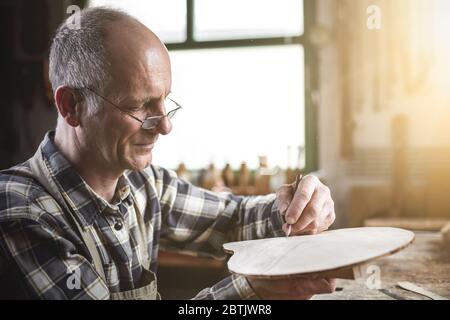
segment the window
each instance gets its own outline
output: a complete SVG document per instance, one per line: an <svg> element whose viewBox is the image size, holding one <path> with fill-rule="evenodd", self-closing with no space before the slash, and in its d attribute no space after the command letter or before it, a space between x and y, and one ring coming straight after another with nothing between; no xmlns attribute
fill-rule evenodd
<svg viewBox="0 0 450 320"><path fill-rule="evenodd" d="M195 0L194 38L197 40L211 40L245 38L262 38L282 36L300 36L303 32L303 0L281 0L276 1L270 0L228 0L224 1L220 0Z"/></svg>
<svg viewBox="0 0 450 320"><path fill-rule="evenodd" d="M171 52L173 75L173 90L186 106L175 121L172 133L160 139L161 143L154 155L154 159L161 161L165 158L159 155L176 153L174 157L163 160L170 166L177 166L179 159L184 159L187 167L202 168L212 161L219 167L223 167L229 161L233 167L238 167L241 161L246 160L250 167L256 167L258 163L257 155L268 155L270 163L287 166L287 145L304 145L304 133L300 124L304 123L303 96L303 49L299 46L278 46L192 50L175 51Z"/></svg>
<svg viewBox="0 0 450 320"><path fill-rule="evenodd" d="M308 27L304 21L305 3L309 0L160 0L142 1L92 0L90 5L108 5L121 8L138 18L165 41L172 59L173 91L184 108L176 117L172 133L160 138L154 152L153 163L175 169L182 161L190 169L206 168L211 161L219 168L229 163L236 169L244 160L252 169L258 165L258 156L266 156L270 166L285 167L308 164L304 152L296 152L306 146L306 157L315 150L308 150L308 138L315 132L305 128L307 111L305 84L305 62L311 54L304 37Z"/></svg>
<svg viewBox="0 0 450 320"><path fill-rule="evenodd" d="M89 6L105 6L122 9L123 10L136 18L158 35L162 41L167 43L182 42L186 41L186 0L101 0L89 0Z"/></svg>

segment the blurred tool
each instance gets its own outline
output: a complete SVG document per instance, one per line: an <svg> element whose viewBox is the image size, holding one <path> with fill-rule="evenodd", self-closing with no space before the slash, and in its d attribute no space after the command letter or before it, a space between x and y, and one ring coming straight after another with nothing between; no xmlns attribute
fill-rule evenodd
<svg viewBox="0 0 450 320"><path fill-rule="evenodd" d="M398 281L397 286L405 290L413 292L427 297L434 300L449 300L446 298L438 295L432 292L422 288L412 283L408 282L399 282Z"/></svg>
<svg viewBox="0 0 450 320"><path fill-rule="evenodd" d="M442 237L445 243L450 245L450 222L443 227L441 231Z"/></svg>

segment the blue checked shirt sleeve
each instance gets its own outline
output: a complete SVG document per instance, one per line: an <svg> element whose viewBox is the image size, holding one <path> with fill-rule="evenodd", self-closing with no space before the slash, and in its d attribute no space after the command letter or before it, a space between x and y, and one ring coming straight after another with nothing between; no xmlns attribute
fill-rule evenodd
<svg viewBox="0 0 450 320"><path fill-rule="evenodd" d="M17 286L21 286L25 292L20 295L33 299L109 299L109 291L100 277L93 269L92 265L81 255L77 251L73 243L59 235L56 229L47 224L30 219L16 217L14 220L0 220L0 256L7 260L4 266L11 268L16 278Z"/></svg>
<svg viewBox="0 0 450 320"><path fill-rule="evenodd" d="M226 255L222 247L225 242L278 237L284 235L282 228L283 221L279 212L275 194L249 197L237 196L230 193L215 193L197 187L177 177L175 173L158 167L153 167L157 192L160 198L162 213L161 246L166 249L199 256L207 256L225 260ZM196 298L242 299L255 297L254 293L244 277L230 276L214 286L200 292Z"/></svg>
<svg viewBox="0 0 450 320"><path fill-rule="evenodd" d="M204 289L196 295L193 299L198 300L258 300L259 298L255 293L249 284L246 278L242 276L235 275L231 275L209 288Z"/></svg>

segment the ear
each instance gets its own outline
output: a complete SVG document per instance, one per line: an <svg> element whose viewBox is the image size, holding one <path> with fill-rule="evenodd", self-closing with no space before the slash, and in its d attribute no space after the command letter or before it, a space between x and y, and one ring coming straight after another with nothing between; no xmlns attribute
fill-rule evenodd
<svg viewBox="0 0 450 320"><path fill-rule="evenodd" d="M64 119L66 123L73 127L76 127L80 125L80 115L77 111L77 104L81 102L81 97L76 91L76 90L67 86L61 86L56 89L54 97L55 99L55 103L59 113Z"/></svg>

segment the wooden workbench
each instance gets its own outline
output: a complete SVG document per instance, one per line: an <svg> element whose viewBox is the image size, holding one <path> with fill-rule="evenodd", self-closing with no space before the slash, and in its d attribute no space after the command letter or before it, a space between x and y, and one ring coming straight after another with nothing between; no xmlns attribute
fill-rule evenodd
<svg viewBox="0 0 450 320"><path fill-rule="evenodd" d="M337 280L338 291L332 294L314 296L312 300L365 300L369 299L374 300L398 300L402 299L409 300L429 300L429 298L396 287L396 283L400 281L408 281L437 294L450 299L450 245L445 246L442 240L440 233L417 232L415 241L406 249L394 255L374 261L373 264L379 267L381 279L381 288L385 293L376 289L369 289L366 284L366 280L363 279L355 281L345 280Z"/></svg>

